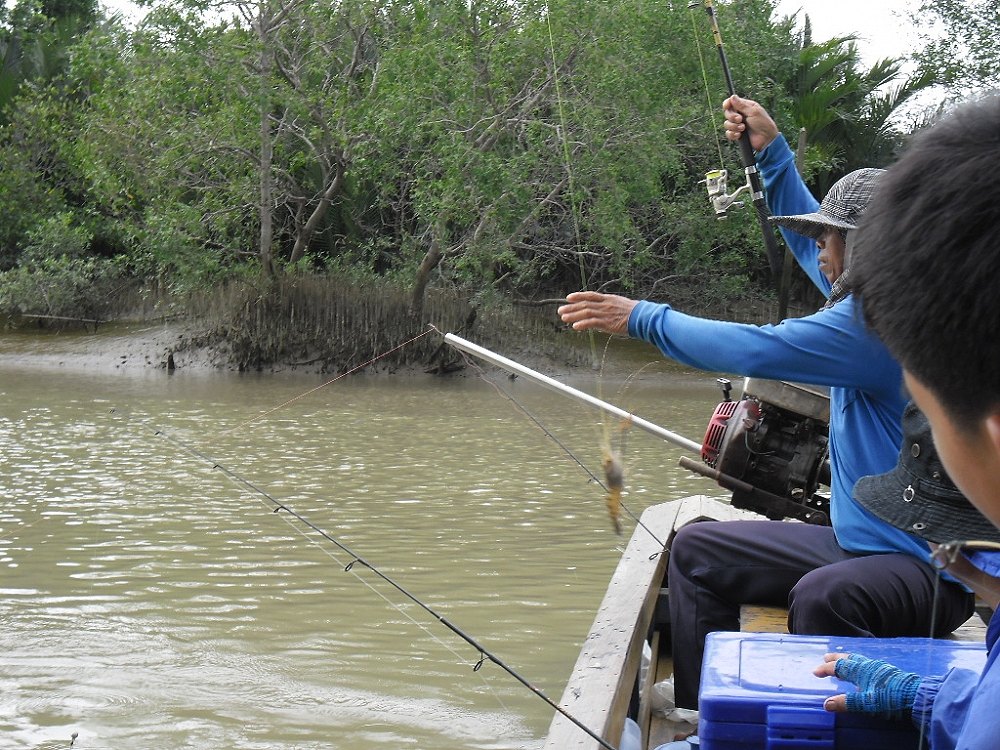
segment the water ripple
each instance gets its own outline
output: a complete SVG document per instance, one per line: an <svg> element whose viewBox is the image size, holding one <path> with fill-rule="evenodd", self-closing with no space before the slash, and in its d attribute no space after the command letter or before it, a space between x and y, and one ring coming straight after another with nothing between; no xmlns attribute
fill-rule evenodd
<svg viewBox="0 0 1000 750"><path fill-rule="evenodd" d="M5 656L0 682L0 731L5 749L64 747L72 731L80 748L236 748L246 750L422 748L492 750L538 747L552 710L489 663L473 674L479 654L388 584L351 560L361 555L557 698L617 560L622 540L609 531L601 490L514 408L477 379L392 381L358 378L344 381L250 425L246 420L315 386L313 379L293 377L102 375L5 370L0 415L0 452L6 464L0 483L0 646ZM676 453L643 436L629 435L626 456L629 498L636 510L674 495L705 491L705 483L676 469ZM587 464L598 466L601 418L515 381L516 395ZM632 388L633 403L653 411L669 403L672 429L698 437L715 401L714 385L683 381L671 392L658 383ZM249 480L349 548L340 549L218 469L212 462ZM195 458L155 433L157 429L212 459Z"/></svg>

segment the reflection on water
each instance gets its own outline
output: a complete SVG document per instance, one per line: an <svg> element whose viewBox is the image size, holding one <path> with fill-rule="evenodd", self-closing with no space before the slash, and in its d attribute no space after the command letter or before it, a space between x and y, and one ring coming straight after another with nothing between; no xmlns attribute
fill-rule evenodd
<svg viewBox="0 0 1000 750"><path fill-rule="evenodd" d="M560 448L492 386L475 377L347 378L256 421L246 421L318 385L317 377L146 372L99 374L5 366L0 376L0 637L0 734L5 748L64 747L76 731L78 748L491 748L538 748L553 713L545 703L493 664L473 673L479 654L406 597L358 565L344 571L353 558L212 465L217 464L255 484L397 581L557 700L624 543L610 531L600 488ZM623 391L621 377L600 380L604 397L698 441L718 396L711 377L657 367L646 370ZM629 507L637 514L649 504L712 487L676 467L680 450L630 430L624 438ZM497 376L500 383L593 472L598 470L602 418L594 411L525 382ZM572 384L593 393L596 378L584 373ZM200 452L195 457L171 440Z"/></svg>

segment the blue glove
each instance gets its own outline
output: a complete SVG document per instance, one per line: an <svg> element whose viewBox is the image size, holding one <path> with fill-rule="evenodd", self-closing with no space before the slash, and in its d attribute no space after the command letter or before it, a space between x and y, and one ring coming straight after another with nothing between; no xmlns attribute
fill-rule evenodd
<svg viewBox="0 0 1000 750"><path fill-rule="evenodd" d="M919 674L904 672L884 661L850 653L848 657L838 660L835 665L835 675L840 679L852 682L858 687L857 692L846 694L846 707L849 712L858 712L877 715L887 718L903 718L912 709L919 684L923 679Z"/></svg>

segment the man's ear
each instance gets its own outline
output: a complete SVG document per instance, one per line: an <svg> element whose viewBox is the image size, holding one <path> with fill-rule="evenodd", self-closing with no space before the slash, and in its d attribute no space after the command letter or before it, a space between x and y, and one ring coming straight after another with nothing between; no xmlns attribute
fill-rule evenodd
<svg viewBox="0 0 1000 750"><path fill-rule="evenodd" d="M992 412L985 420L986 432L988 438L994 455L1000 458L1000 409Z"/></svg>

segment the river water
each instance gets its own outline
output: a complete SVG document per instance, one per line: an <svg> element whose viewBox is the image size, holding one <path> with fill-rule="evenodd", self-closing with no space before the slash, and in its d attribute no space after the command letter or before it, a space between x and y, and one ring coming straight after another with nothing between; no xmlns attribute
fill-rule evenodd
<svg viewBox="0 0 1000 750"><path fill-rule="evenodd" d="M682 450L634 429L625 431L590 408L519 378L459 376L352 376L307 393L330 378L296 374L244 375L222 372L76 366L48 353L52 342L29 345L5 335L0 347L0 748L65 748L74 732L76 749L147 749L433 748L443 750L538 748L553 712L541 699L490 661L474 672L480 654L430 614L360 564L348 565L361 556L557 701L634 522L626 517L621 538L610 529L601 490L565 451L599 474L601 442L606 438L625 455L629 507L637 516L648 504L713 490L712 484L677 467ZM652 349L628 348L610 355L606 373L547 373L699 442L719 393L713 377L662 363ZM260 493L266 493L350 550L346 551L281 510Z"/></svg>

